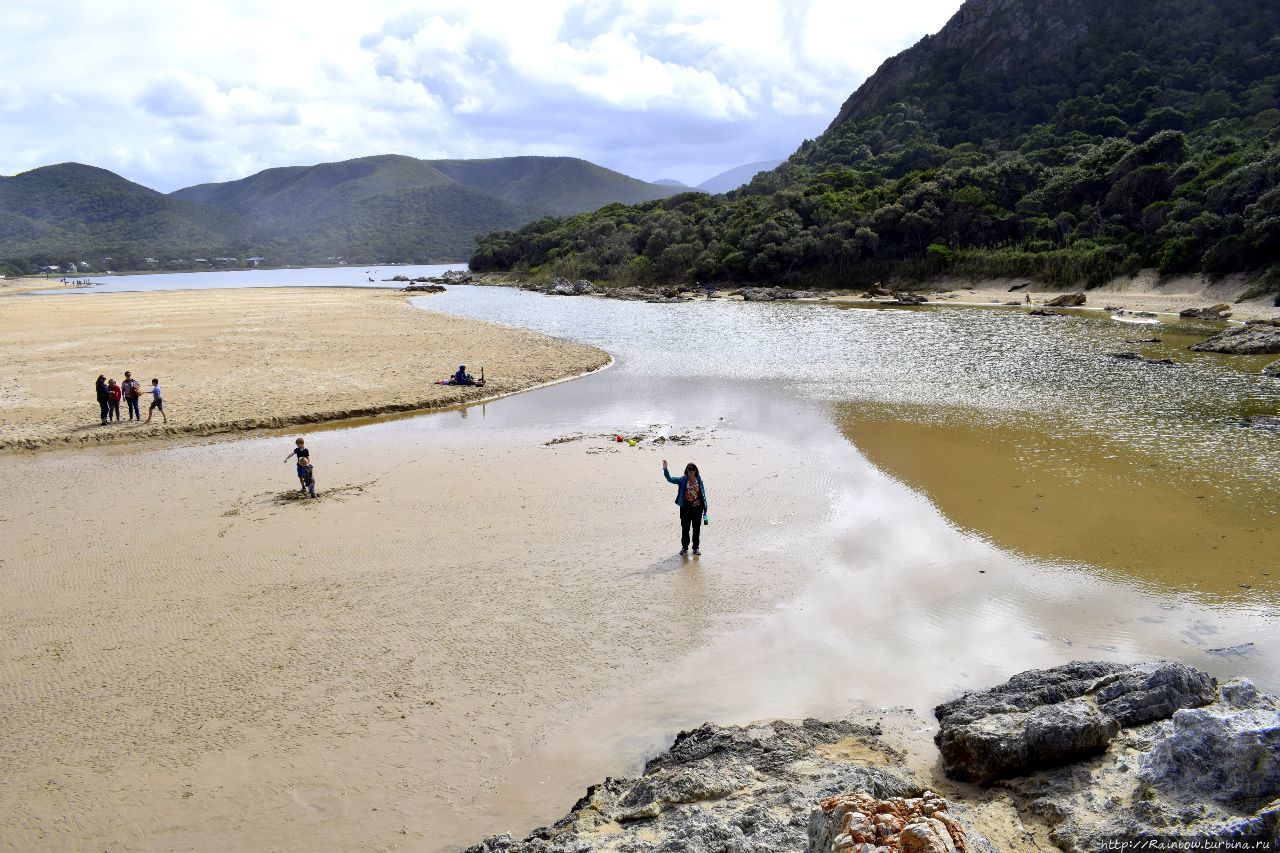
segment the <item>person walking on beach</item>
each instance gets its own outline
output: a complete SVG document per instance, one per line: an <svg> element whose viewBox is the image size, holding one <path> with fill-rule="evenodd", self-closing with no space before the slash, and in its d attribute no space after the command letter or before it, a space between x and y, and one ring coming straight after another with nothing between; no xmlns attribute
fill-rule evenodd
<svg viewBox="0 0 1280 853"><path fill-rule="evenodd" d="M107 379L104 375L100 375L95 382L95 392L97 401L100 407L101 425L105 426L108 424L110 412L110 400L107 383Z"/></svg>
<svg viewBox="0 0 1280 853"><path fill-rule="evenodd" d="M167 424L167 416L164 412L162 394L157 378L153 378L151 392L153 396L149 409L148 417L144 423L150 423L155 410L159 410L162 414L163 422Z"/></svg>
<svg viewBox="0 0 1280 853"><path fill-rule="evenodd" d="M121 386L123 395L128 409L129 420L141 420L139 399L141 395L141 387L139 382L132 378L131 372L127 371L123 374L125 378Z"/></svg>
<svg viewBox="0 0 1280 853"><path fill-rule="evenodd" d="M314 478L310 465L309 450L305 445L305 440L300 437L295 440L295 448L284 458L286 463L296 456L297 460L296 472L300 483L300 491L308 492L308 481L310 481L310 492L314 498Z"/></svg>
<svg viewBox="0 0 1280 853"><path fill-rule="evenodd" d="M107 388L109 397L109 420L120 421L120 403L122 395L121 388L114 379L109 379Z"/></svg>
<svg viewBox="0 0 1280 853"><path fill-rule="evenodd" d="M677 478L670 475L665 458L662 462L664 476L668 482L676 484L678 488L675 503L680 507L681 541L681 555L687 555L692 537L693 555L700 556L700 523L705 523L708 506L705 487L697 467L694 463L687 464L683 476Z"/></svg>

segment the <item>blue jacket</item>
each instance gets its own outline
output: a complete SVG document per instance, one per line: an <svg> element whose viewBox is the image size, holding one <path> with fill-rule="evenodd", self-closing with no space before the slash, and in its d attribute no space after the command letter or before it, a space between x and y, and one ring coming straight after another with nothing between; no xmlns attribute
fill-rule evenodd
<svg viewBox="0 0 1280 853"><path fill-rule="evenodd" d="M678 491L675 503L683 509L687 483L687 476L672 477L665 467L663 473L668 482L678 484ZM709 505L707 498L707 494L700 474L698 474L697 479L703 507L705 512Z"/></svg>

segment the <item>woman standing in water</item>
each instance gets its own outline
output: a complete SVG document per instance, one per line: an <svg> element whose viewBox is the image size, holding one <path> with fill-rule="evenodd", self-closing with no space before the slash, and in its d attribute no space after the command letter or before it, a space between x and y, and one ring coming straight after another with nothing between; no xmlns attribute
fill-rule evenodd
<svg viewBox="0 0 1280 853"><path fill-rule="evenodd" d="M668 482L677 484L678 490L675 502L680 507L681 537L681 555L688 554L692 531L692 541L693 555L700 556L700 525L706 522L706 514L708 506L705 487L697 467L694 463L687 464L683 476L677 478L670 475L665 458L662 462L664 476Z"/></svg>

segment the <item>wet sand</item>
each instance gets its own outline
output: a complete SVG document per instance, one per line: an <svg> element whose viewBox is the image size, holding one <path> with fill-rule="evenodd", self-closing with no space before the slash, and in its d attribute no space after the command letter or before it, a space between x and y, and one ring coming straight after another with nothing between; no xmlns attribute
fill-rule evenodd
<svg viewBox="0 0 1280 853"><path fill-rule="evenodd" d="M19 295L0 299L0 362L7 366L0 380L0 448L36 448L52 444L115 441L179 434L209 434L271 426L314 423L356 416L434 408L513 392L597 369L608 363L608 355L598 349L517 329L420 310L398 292L327 288L93 294ZM148 389L152 377L160 378L169 422L162 424L158 413L147 426L125 420L102 427L92 387L99 373L121 382L127 369ZM483 365L488 385L481 390L434 385L432 381L447 377L463 362L475 377ZM149 393L143 393L142 411L148 410ZM20 291L31 282L10 285Z"/></svg>
<svg viewBox="0 0 1280 853"><path fill-rule="evenodd" d="M310 430L321 500L297 500L286 433L69 449L0 458L8 487L0 498L0 720L0 847L17 850L113 849L451 850L493 832L522 832L562 814L592 781L629 772L682 729L704 722L841 716L853 709L912 706L926 718L911 730L927 762L931 703L1027 669L1077 658L1182 660L1220 675L1249 674L1274 691L1280 633L1271 606L1245 607L1233 593L1187 592L1180 578L1159 579L1019 552L943 514L925 482L916 492L842 437L839 403L804 401L771 381L765 350L745 377L733 371L748 361L719 339L718 372L693 373L650 328L687 338L670 308L497 294L528 314L540 308L580 329L591 310L635 319L616 334L637 342L618 352L618 368L526 395L428 416ZM659 475L661 457L678 467L692 458L708 475L712 519L699 561L678 558L673 490ZM682 442L622 447L603 434L684 434ZM704 306L736 324L783 315L737 306ZM1000 462L951 448L964 479ZM1144 546L1118 527L1112 539L1133 554ZM903 444L931 454L929 436L904 435ZM1254 643L1236 657L1213 650ZM823 308L790 321L826 319Z"/></svg>

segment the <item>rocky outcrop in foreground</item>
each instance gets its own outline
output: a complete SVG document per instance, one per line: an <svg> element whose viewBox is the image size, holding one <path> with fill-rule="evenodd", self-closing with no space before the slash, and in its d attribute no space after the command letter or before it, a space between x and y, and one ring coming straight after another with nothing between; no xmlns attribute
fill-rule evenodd
<svg viewBox="0 0 1280 853"><path fill-rule="evenodd" d="M1108 849L1118 841L1220 849L1229 841L1242 849L1280 849L1280 701L1241 679L1219 686L1211 675L1174 662L1133 665L1085 661L1018 674L1003 685L938 705L938 742L946 775L1000 786L1022 813L1035 815L1048 829L1048 841L1071 853ZM807 853L990 852L977 788L940 779L923 779L905 767L904 755L885 743L879 726L852 721L809 721L739 727L704 726L682 734L635 779L609 779L591 788L566 817L519 840L493 835L467 853L693 853L803 851ZM1029 849L1041 849L1028 828Z"/></svg>
<svg viewBox="0 0 1280 853"><path fill-rule="evenodd" d="M926 790L921 780L901 767L868 764L840 757L848 751L878 750L893 764L894 750L879 742L880 728L850 721L823 722L808 720L799 724L782 722L746 727L720 727L709 724L679 735L669 750L648 762L642 775L635 779L610 779L591 787L565 818L518 841L508 836L494 836L469 849L468 853L582 853L586 851L616 851L620 853L776 853L780 851L932 851L994 851L993 847L948 810L946 802Z"/></svg>

